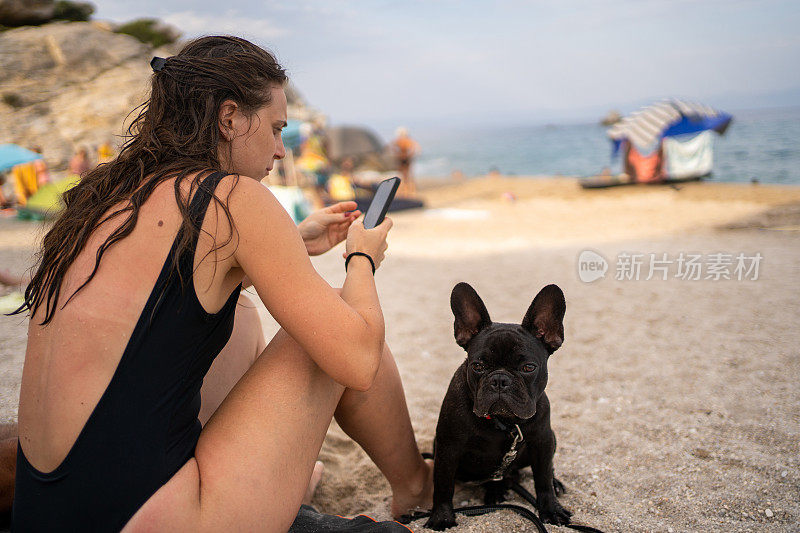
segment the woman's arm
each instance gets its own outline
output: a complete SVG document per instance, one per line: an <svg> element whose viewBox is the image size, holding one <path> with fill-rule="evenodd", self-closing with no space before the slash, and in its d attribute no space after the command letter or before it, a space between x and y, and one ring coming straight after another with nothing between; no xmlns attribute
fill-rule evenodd
<svg viewBox="0 0 800 533"><path fill-rule="evenodd" d="M359 256L352 258L340 297L316 271L310 261L304 244L292 220L270 192L256 181L242 176L229 196L228 204L239 237L234 259L253 283L261 299L274 318L309 354L320 367L335 380L345 386L360 390L368 390L377 371L383 347L384 323L369 261ZM379 263L390 223L381 229L360 231L366 234L355 240L353 246L364 248L350 251L365 251Z"/></svg>
<svg viewBox="0 0 800 533"><path fill-rule="evenodd" d="M346 238L349 228L353 221L361 215L361 211L357 209L357 202L349 201L338 203L316 211L303 220L297 227L306 248L308 255L321 255L340 243ZM248 276L244 276L242 283L243 288L250 288L253 284Z"/></svg>

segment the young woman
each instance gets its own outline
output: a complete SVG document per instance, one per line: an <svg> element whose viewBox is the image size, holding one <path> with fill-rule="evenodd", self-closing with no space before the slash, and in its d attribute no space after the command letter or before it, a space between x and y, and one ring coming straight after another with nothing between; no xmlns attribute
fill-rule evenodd
<svg viewBox="0 0 800 533"><path fill-rule="evenodd" d="M40 263L27 289L25 308L31 316L20 399L16 486L12 527L19 530L234 531L285 531L293 521L308 486L331 417L366 450L392 486L394 516L431 501L431 468L419 457L397 368L384 341L384 323L372 273L383 260L391 220L367 231L348 202L316 214L298 228L267 189L258 182L284 154L280 131L286 124L285 73L269 52L236 37L204 37L188 43L178 55L154 63L151 94L132 124L128 141L115 159L88 172L65 197L66 209L43 240ZM308 256L326 251L346 237L347 277L340 291L330 287L315 271ZM282 329L264 349L255 310L237 305L240 289L249 280ZM215 379L203 388L207 425L199 422L201 384L213 361Z"/></svg>

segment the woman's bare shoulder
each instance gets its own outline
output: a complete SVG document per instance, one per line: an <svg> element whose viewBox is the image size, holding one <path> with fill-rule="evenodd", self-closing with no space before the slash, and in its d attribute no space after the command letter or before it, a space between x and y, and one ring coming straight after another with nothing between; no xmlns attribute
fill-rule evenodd
<svg viewBox="0 0 800 533"><path fill-rule="evenodd" d="M243 217L249 221L253 221L269 219L281 225L289 224L294 227L291 218L272 193L264 184L257 180L246 176L229 175L219 182L218 195L221 199L226 199L234 219Z"/></svg>

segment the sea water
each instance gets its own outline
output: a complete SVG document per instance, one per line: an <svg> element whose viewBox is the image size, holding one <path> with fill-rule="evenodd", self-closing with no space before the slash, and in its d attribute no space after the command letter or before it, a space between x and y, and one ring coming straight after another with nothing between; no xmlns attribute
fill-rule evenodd
<svg viewBox="0 0 800 533"><path fill-rule="evenodd" d="M606 128L598 124L551 124L478 127L469 128L440 126L434 129L423 129L411 132L423 149L415 164L414 174L431 178L449 176L456 170L467 176L479 176L494 170L507 175L552 175L587 176L599 174L606 166L616 173L620 171L620 161L611 159L611 144L606 135ZM734 119L724 136L714 135L714 169L710 181L747 182L756 179L763 183L800 184L800 107L785 109L773 109L733 112Z"/></svg>

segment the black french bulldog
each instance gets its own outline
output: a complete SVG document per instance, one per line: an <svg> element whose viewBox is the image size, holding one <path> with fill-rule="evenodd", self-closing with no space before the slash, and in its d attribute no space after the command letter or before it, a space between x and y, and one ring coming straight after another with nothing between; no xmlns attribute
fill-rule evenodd
<svg viewBox="0 0 800 533"><path fill-rule="evenodd" d="M539 514L542 521L562 525L569 523L571 514L558 503L555 491L563 492L563 485L553 477L553 462L556 440L550 425L550 405L544 390L548 380L547 363L549 356L560 347L564 340L563 319L566 307L563 291L556 285L547 285L535 297L520 325L492 322L482 300L470 285L462 282L455 286L451 295L451 307L455 317L454 330L456 342L467 351L467 359L455 372L443 402L437 426L434 444L434 492L432 513L425 526L437 530L443 530L456 525L452 502L455 481L481 482L485 488L485 504L491 505L502 501L511 483L519 478L519 469L528 466L532 468Z"/></svg>

